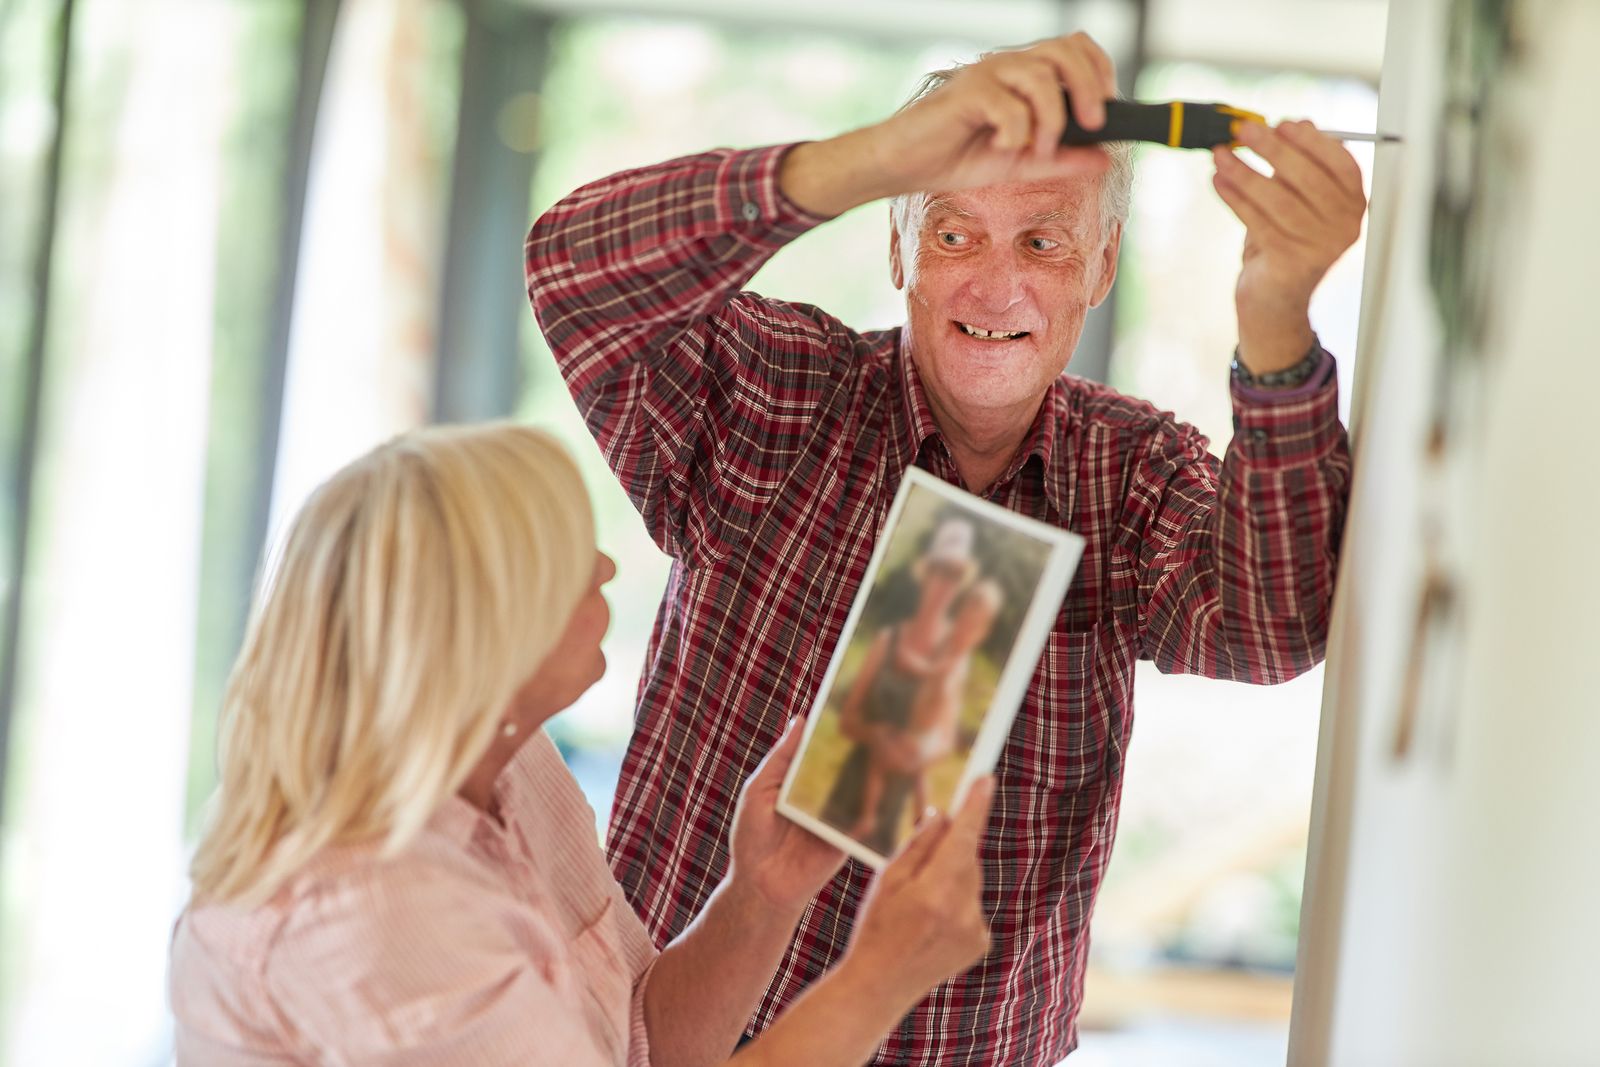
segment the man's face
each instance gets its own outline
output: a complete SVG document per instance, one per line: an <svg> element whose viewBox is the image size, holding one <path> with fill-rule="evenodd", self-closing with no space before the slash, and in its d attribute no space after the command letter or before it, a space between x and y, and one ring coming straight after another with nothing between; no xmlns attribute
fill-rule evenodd
<svg viewBox="0 0 1600 1067"><path fill-rule="evenodd" d="M891 266L894 283L906 293L908 331L914 360L937 415L987 425L1012 419L1030 423L1042 395L1067 364L1080 337L1086 312L1105 298L1114 278L1121 225L1104 232L1100 223L1098 179L1001 185L931 196L914 236L892 233Z"/></svg>

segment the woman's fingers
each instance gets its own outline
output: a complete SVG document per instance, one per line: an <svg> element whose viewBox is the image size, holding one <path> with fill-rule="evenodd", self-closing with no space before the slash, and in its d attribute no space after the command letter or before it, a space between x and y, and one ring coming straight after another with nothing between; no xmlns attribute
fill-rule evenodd
<svg viewBox="0 0 1600 1067"><path fill-rule="evenodd" d="M967 888L967 883L981 884L981 872L978 861L981 838L987 825L994 795L994 780L991 775L973 781L963 804L950 821L950 829L939 843L935 853L929 860L929 867L938 870L934 877Z"/></svg>
<svg viewBox="0 0 1600 1067"><path fill-rule="evenodd" d="M890 979L903 978L918 990L969 967L987 951L991 942L981 900L982 876L977 847L993 801L994 783L991 776L974 781L961 808L953 816L935 814L920 825L912 838L873 884L856 929L866 950L892 961Z"/></svg>
<svg viewBox="0 0 1600 1067"><path fill-rule="evenodd" d="M914 879L923 871L949 832L951 821L947 815L935 812L916 826L911 837L883 871L881 877L886 883L897 884Z"/></svg>
<svg viewBox="0 0 1600 1067"><path fill-rule="evenodd" d="M981 839L988 822L994 798L995 784L992 776L986 776L973 783L963 804L953 818L950 828L927 865L928 875L944 895L951 933L968 963L985 953L990 945L989 933L981 902L983 879L979 853Z"/></svg>
<svg viewBox="0 0 1600 1067"><path fill-rule="evenodd" d="M798 750L803 734L804 716L796 715L790 719L778 741L761 761L746 783L745 792L775 792L781 787L781 783Z"/></svg>
<svg viewBox="0 0 1600 1067"><path fill-rule="evenodd" d="M952 849L965 846L975 853L989 819L995 794L995 778L991 775L986 775L973 781L961 807L956 813L952 822Z"/></svg>
<svg viewBox="0 0 1600 1067"><path fill-rule="evenodd" d="M783 733L768 758L775 760L790 760L798 749L803 732L804 716L798 714L791 717L786 725Z"/></svg>

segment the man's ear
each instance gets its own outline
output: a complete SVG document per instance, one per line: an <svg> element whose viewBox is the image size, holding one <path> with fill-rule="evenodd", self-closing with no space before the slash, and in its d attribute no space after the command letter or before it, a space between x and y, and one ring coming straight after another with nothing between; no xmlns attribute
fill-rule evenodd
<svg viewBox="0 0 1600 1067"><path fill-rule="evenodd" d="M891 224L889 250L891 280L896 290L904 289L904 272L900 252L900 235L891 207L890 220Z"/></svg>
<svg viewBox="0 0 1600 1067"><path fill-rule="evenodd" d="M1090 303L1090 307L1098 307L1108 296L1115 279L1121 238L1123 231L1123 222L1113 223L1112 231L1105 243L1102 253L1101 275Z"/></svg>

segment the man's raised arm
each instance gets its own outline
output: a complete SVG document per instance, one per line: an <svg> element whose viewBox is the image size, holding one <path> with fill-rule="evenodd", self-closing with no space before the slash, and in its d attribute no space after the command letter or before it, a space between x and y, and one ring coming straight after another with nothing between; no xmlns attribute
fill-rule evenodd
<svg viewBox="0 0 1600 1067"><path fill-rule="evenodd" d="M1187 426L1155 436L1135 471L1125 506L1123 528L1135 559L1138 618L1144 652L1160 669L1258 683L1278 683L1297 676L1323 659L1349 488L1350 459L1345 431L1338 418L1337 384L1332 357L1318 351L1323 365L1308 386L1270 399L1234 383L1236 433L1221 464L1207 451L1205 439Z"/></svg>
<svg viewBox="0 0 1600 1067"><path fill-rule="evenodd" d="M1235 292L1240 339L1232 382L1235 434L1220 470L1194 432L1161 439L1137 471L1126 522L1139 534L1139 616L1145 652L1164 668L1257 682L1284 681L1322 660L1351 478L1347 436L1339 420L1336 369L1311 332L1310 298L1329 268L1358 238L1366 205L1359 168L1346 149L1305 122L1286 122L1275 128L1244 122L1239 139L1273 166L1273 175L1260 174L1225 148L1214 149L1216 191L1247 227L1243 261Z"/></svg>
<svg viewBox="0 0 1600 1067"><path fill-rule="evenodd" d="M614 175L578 189L538 219L526 240L525 261L529 299L565 381L608 460L664 552L689 557L743 522L770 492L829 382L831 360L849 352L852 343L842 325L813 309L763 299L739 290L778 248L821 221L790 204L778 191L775 175L787 145L743 151L719 150Z"/></svg>

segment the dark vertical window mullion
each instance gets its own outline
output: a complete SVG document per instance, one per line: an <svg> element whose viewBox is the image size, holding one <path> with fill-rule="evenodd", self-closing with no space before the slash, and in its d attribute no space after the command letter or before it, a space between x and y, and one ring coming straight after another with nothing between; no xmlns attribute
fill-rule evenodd
<svg viewBox="0 0 1600 1067"><path fill-rule="evenodd" d="M221 682L241 643L247 619L250 594L265 547L276 475L277 457L312 153L323 88L342 0L303 0L295 48L293 102L286 133L281 175L277 192L277 244L272 253L272 291L249 392L254 411L248 432L247 463L231 465L249 481L241 503L231 505L243 520L220 524L219 541L208 540L202 552L217 552L227 563L222 568L206 568L201 590L201 618L211 617L223 632L201 642L196 651L195 724L191 731L191 809L210 787L212 752ZM230 431L213 418L207 466L222 462L226 449L216 435ZM215 507L230 508L224 501L207 500L208 515ZM211 475L208 486L228 480Z"/></svg>
<svg viewBox="0 0 1600 1067"><path fill-rule="evenodd" d="M270 327L261 365L259 419L251 512L248 528L247 572L240 575L242 588L248 592L265 545L274 485L290 339L314 135L341 0L306 0L298 50L295 109L289 133L289 150L283 177L280 237ZM243 597L236 631L242 635L247 597Z"/></svg>
<svg viewBox="0 0 1600 1067"><path fill-rule="evenodd" d="M1114 284L1104 302L1088 316L1077 348L1070 362L1069 369L1073 374L1103 383L1108 381L1115 340L1116 310L1118 299L1118 285ZM1145 63L1149 0L1125 0L1125 5L1133 10L1136 28L1129 54L1112 56L1117 66L1119 89L1124 96L1132 97L1139 77ZM1069 16L1076 0L1064 0L1064 6ZM1124 232L1122 248L1127 249L1127 236Z"/></svg>
<svg viewBox="0 0 1600 1067"><path fill-rule="evenodd" d="M509 416L515 409L523 386L517 333L525 311L522 279L522 237L528 226L535 157L532 151L507 143L501 127L504 109L514 98L542 91L555 18L497 0L464 3L466 30L461 56L461 88L449 201L439 312L433 414L435 421L461 421Z"/></svg>

